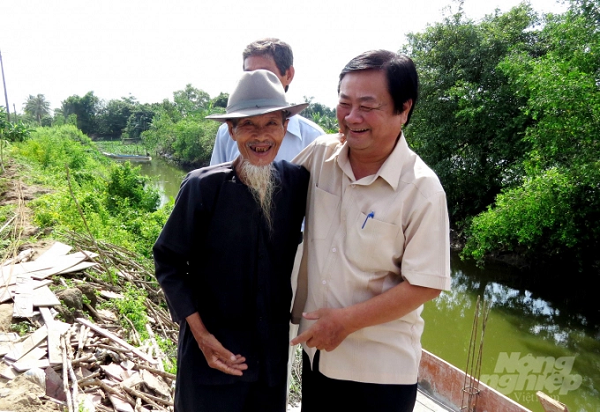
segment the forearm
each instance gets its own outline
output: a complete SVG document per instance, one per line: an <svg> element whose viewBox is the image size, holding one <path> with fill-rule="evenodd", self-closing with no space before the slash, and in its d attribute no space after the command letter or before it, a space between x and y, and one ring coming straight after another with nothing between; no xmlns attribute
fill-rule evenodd
<svg viewBox="0 0 600 412"><path fill-rule="evenodd" d="M341 309L342 320L347 330L351 333L364 328L388 322L403 317L416 309L426 302L435 298L441 293L441 290L411 285L409 282L405 281L379 295L360 303Z"/></svg>
<svg viewBox="0 0 600 412"><path fill-rule="evenodd" d="M194 337L196 341L200 344L210 333L205 326L203 322L199 313L196 312L186 317L186 322L187 322Z"/></svg>
<svg viewBox="0 0 600 412"><path fill-rule="evenodd" d="M237 376L242 376L244 370L248 368L245 357L239 354L236 355L230 352L227 348L223 347L217 338L210 333L206 328L199 313L196 312L186 317L186 320L194 337L208 364L212 368L217 369L225 373Z"/></svg>
<svg viewBox="0 0 600 412"><path fill-rule="evenodd" d="M302 315L307 319L316 321L312 326L291 341L292 346L304 342L310 347L328 351L334 350L348 335L361 329L398 319L410 313L426 302L438 296L441 291L440 290L411 285L406 281L385 292L366 301L348 307L335 309L329 308L324 308Z"/></svg>

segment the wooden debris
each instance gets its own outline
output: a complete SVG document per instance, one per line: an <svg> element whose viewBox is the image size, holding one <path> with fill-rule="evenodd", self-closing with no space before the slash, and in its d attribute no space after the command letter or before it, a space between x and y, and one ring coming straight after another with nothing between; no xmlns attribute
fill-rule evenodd
<svg viewBox="0 0 600 412"><path fill-rule="evenodd" d="M45 400L62 406L69 412L79 411L84 403L97 411L147 412L156 411L173 412L173 391L175 375L164 371L162 361L166 358L157 343L157 337L171 341L177 341L178 327L169 317L160 288L147 281L153 277L151 272L134 261L131 252L111 245L100 253L113 266L118 277L146 290L148 297L146 304L151 318L146 326L149 338L136 347L129 342L140 343L141 338L136 332L128 342L123 338L121 322L130 320L105 309L95 310L94 303L84 302L84 308L98 323L79 317L73 325L53 318L57 311L52 308L61 304L49 287L51 284L74 287L61 277L53 281L52 276L59 274L94 291L103 291L91 296L100 303L112 299L124 299L118 286L101 280L103 267L93 261L99 253L85 251L90 248L90 239L79 239L78 252L70 254L71 247L58 242L34 261L30 261L33 252L21 253L0 267L0 304L13 305L12 316L31 322L37 329L23 339L15 333L0 333L0 377L11 380L30 369L40 368L45 375Z"/></svg>
<svg viewBox="0 0 600 412"><path fill-rule="evenodd" d="M14 300L13 316L17 318L31 318L33 315L33 305L31 293L19 293L14 295L13 302Z"/></svg>
<svg viewBox="0 0 600 412"><path fill-rule="evenodd" d="M569 412L569 410L565 404L551 397L543 392L539 391L536 394L542 406L546 412Z"/></svg>
<svg viewBox="0 0 600 412"><path fill-rule="evenodd" d="M87 320L82 318L78 318L77 321L83 324L98 333L102 335L107 337L127 349L128 349L141 358L152 364L156 364L158 362L156 360L148 356L148 355L129 344L117 336L110 332L98 326L93 324Z"/></svg>
<svg viewBox="0 0 600 412"><path fill-rule="evenodd" d="M72 250L72 247L63 243L59 242L55 242L54 244L39 257L35 261L41 262L47 260L45 259L53 258L57 256L64 256Z"/></svg>
<svg viewBox="0 0 600 412"><path fill-rule="evenodd" d="M31 295L32 301L33 306L40 307L45 307L56 306L60 305L60 302L54 294L49 288L48 286L44 286L34 290Z"/></svg>
<svg viewBox="0 0 600 412"><path fill-rule="evenodd" d="M45 327L40 328L22 342L15 344L15 350L5 355L5 359L16 361L18 360L40 344L44 340L47 338L47 327L43 326Z"/></svg>
<svg viewBox="0 0 600 412"><path fill-rule="evenodd" d="M15 258L9 259L2 264L2 266L14 265L14 264L29 260L32 256L34 252L33 249L28 249L21 251Z"/></svg>

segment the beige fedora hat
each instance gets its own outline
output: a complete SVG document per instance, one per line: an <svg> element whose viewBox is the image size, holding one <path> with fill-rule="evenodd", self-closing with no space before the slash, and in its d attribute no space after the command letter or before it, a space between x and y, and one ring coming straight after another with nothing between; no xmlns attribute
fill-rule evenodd
<svg viewBox="0 0 600 412"><path fill-rule="evenodd" d="M284 89L279 79L276 75L269 71L260 69L260 70L244 72L232 94L229 96L228 103L225 114L217 114L206 116L207 119L212 119L223 122L230 119L242 118L260 115L277 111L285 111L288 118L299 113L308 106L308 103L296 104L294 105L287 103Z"/></svg>

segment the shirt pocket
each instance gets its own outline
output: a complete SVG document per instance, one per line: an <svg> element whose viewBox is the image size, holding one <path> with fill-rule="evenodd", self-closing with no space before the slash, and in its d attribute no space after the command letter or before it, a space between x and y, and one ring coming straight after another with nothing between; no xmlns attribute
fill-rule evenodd
<svg viewBox="0 0 600 412"><path fill-rule="evenodd" d="M332 225L335 220L339 220L339 211L340 197L332 194L316 186L314 194L313 210L309 217L309 221L312 223L309 227L312 233L309 234L310 238L315 239L326 239L332 227Z"/></svg>
<svg viewBox="0 0 600 412"><path fill-rule="evenodd" d="M350 262L354 264L357 268L365 272L397 272L397 268L394 262L394 256L401 255L400 251L396 250L397 246L396 240L400 230L399 226L376 219L361 212L358 218L355 222L349 224L345 241L346 256Z"/></svg>

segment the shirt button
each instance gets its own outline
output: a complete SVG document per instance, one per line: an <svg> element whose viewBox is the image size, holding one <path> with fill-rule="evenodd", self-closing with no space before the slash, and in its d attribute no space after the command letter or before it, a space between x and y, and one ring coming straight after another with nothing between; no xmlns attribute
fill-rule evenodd
<svg viewBox="0 0 600 412"><path fill-rule="evenodd" d="M322 283L324 285L328 282L325 280L323 280Z"/></svg>
<svg viewBox="0 0 600 412"><path fill-rule="evenodd" d="M333 247L335 248L332 248L332 252L335 253L337 252L337 248Z"/></svg>

